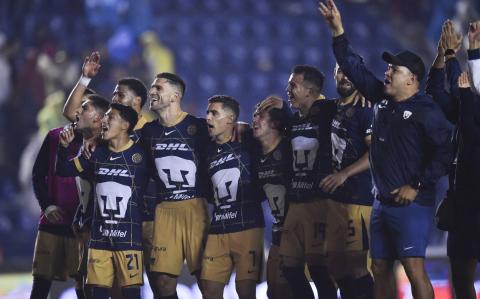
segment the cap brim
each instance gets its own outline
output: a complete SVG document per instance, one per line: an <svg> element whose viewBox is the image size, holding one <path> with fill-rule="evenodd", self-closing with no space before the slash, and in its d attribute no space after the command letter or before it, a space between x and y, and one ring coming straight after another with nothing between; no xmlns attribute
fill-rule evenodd
<svg viewBox="0 0 480 299"><path fill-rule="evenodd" d="M382 59L386 62L390 64L397 65L403 65L397 57L391 53L387 52L383 52L382 57Z"/></svg>

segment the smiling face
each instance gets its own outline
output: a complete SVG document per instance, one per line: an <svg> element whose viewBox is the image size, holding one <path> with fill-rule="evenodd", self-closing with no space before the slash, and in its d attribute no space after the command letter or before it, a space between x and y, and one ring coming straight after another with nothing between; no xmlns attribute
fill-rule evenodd
<svg viewBox="0 0 480 299"><path fill-rule="evenodd" d="M99 128L101 124L101 118L92 103L88 98L85 98L81 106L76 111L76 117L75 128L82 132L87 129L92 129Z"/></svg>
<svg viewBox="0 0 480 299"><path fill-rule="evenodd" d="M351 95L356 91L356 89L354 85L337 65L335 69L334 77L335 79L336 85L336 89L339 95L343 98L349 97Z"/></svg>
<svg viewBox="0 0 480 299"><path fill-rule="evenodd" d="M179 96L179 92L177 88L166 79L164 78L156 78L153 82L150 89L149 93L150 97L150 110L155 111L162 110L168 108L171 104L175 102Z"/></svg>
<svg viewBox="0 0 480 299"><path fill-rule="evenodd" d="M413 85L416 81L415 76L407 67L389 64L385 73L384 82L384 94L388 95L394 99L400 99L404 98L405 91L411 90Z"/></svg>
<svg viewBox="0 0 480 299"><path fill-rule="evenodd" d="M229 111L230 110L224 108L222 103L215 102L208 105L206 119L208 127L208 132L210 136L213 139L220 141L222 138L222 136L231 136L232 132L233 132L234 116L233 112Z"/></svg>
<svg viewBox="0 0 480 299"><path fill-rule="evenodd" d="M308 104L311 100L312 95L311 94L310 89L307 84L304 80L304 74L296 74L292 73L289 78L288 84L286 89L289 103L293 108L302 110L302 108L308 107Z"/></svg>
<svg viewBox="0 0 480 299"><path fill-rule="evenodd" d="M105 114L102 120L102 129L101 133L102 139L108 141L114 139L122 134L126 134L128 135L127 131L130 124L122 118L118 110L110 108Z"/></svg>

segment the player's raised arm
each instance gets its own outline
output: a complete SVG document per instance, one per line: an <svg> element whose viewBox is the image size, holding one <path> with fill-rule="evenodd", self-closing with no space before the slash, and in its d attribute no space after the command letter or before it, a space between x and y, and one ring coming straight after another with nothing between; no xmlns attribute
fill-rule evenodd
<svg viewBox="0 0 480 299"><path fill-rule="evenodd" d="M432 96L433 100L440 106L449 121L455 123L458 118L458 104L456 100L458 96L451 93L458 94L458 89L457 85L458 77L461 73L461 69L455 55L455 51L452 47L458 51L460 38L454 31L452 26L451 21L447 20L443 25L441 35L437 47L437 55L429 72L426 87L426 93ZM447 75L448 80L450 83L450 91L445 90L445 75ZM444 54L448 48L448 55Z"/></svg>
<svg viewBox="0 0 480 299"><path fill-rule="evenodd" d="M84 94L87 88L89 83L93 77L97 74L101 66L100 63L100 56L99 52L93 52L91 55L86 57L83 64L82 69L82 74L79 80L71 92L64 106L63 110L63 114L69 121L74 122L76 115L76 111L81 105Z"/></svg>
<svg viewBox="0 0 480 299"><path fill-rule="evenodd" d="M333 49L337 62L341 69L363 95L370 101L377 102L384 99L383 87L383 82L377 79L364 65L362 57L353 51L345 35L340 13L333 0L327 0L326 3L319 1L319 10L324 18L332 33L333 39Z"/></svg>
<svg viewBox="0 0 480 299"><path fill-rule="evenodd" d="M468 54L468 64L472 81L472 87L476 94L480 96L480 21L477 21L470 24L468 34L469 45Z"/></svg>

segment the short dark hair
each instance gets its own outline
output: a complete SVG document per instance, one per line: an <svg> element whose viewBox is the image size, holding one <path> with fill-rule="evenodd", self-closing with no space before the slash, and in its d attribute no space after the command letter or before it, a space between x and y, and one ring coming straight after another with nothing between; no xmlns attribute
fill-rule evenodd
<svg viewBox="0 0 480 299"><path fill-rule="evenodd" d="M285 104L281 109L279 108L266 108L266 114L267 112L270 118L270 122L273 123L273 129L274 129L280 132L280 134L284 135L285 134L289 124L289 115L286 109L288 109ZM281 98L275 95L271 95L267 97L266 97L264 101L271 99L273 99L283 101ZM260 104L264 102L263 101L259 103L255 106L255 109L257 113ZM258 112L262 113L262 111ZM262 110L265 111L265 109Z"/></svg>
<svg viewBox="0 0 480 299"><path fill-rule="evenodd" d="M306 65L298 65L293 68L292 73L295 74L303 74L304 80L304 81L309 83L313 86L312 90L313 88L314 95L319 96L323 88L324 80L325 77L323 73L316 68L312 66Z"/></svg>
<svg viewBox="0 0 480 299"><path fill-rule="evenodd" d="M107 110L108 110L110 103L106 98L98 94L92 93L94 94L88 94L86 97L91 103L97 112L98 113L102 115L104 115Z"/></svg>
<svg viewBox="0 0 480 299"><path fill-rule="evenodd" d="M111 103L109 107L118 111L122 119L128 122L129 123L128 132L129 133L131 133L136 124L138 120L138 114L132 107L123 105L118 103Z"/></svg>
<svg viewBox="0 0 480 299"><path fill-rule="evenodd" d="M135 93L135 95L140 97L141 99L141 107L143 107L147 100L148 95L146 86L145 85L140 79L132 77L127 77L129 78L124 78L119 80L117 84L120 85L124 85L126 86Z"/></svg>
<svg viewBox="0 0 480 299"><path fill-rule="evenodd" d="M233 112L235 117L235 122L239 116L240 110L238 101L234 98L230 96L226 95L215 95L208 99L208 104L215 103L222 103L223 107L228 109L232 111Z"/></svg>
<svg viewBox="0 0 480 299"><path fill-rule="evenodd" d="M177 87L181 92L181 96L185 95L186 85L183 79L179 76L175 74L166 72L163 72L156 75L157 80L158 79L165 79L171 84Z"/></svg>

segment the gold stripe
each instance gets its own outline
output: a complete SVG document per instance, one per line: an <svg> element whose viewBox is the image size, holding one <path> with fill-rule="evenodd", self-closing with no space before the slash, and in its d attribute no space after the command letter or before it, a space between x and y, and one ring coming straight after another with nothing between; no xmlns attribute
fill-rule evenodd
<svg viewBox="0 0 480 299"><path fill-rule="evenodd" d="M143 128L144 125L148 122L146 118L146 117L142 116L144 115L139 115L138 121L137 122L133 130L138 130L142 128Z"/></svg>
<svg viewBox="0 0 480 299"><path fill-rule="evenodd" d="M83 172L84 171L83 167L82 167L78 157L75 157L73 160L76 167L79 172Z"/></svg>

